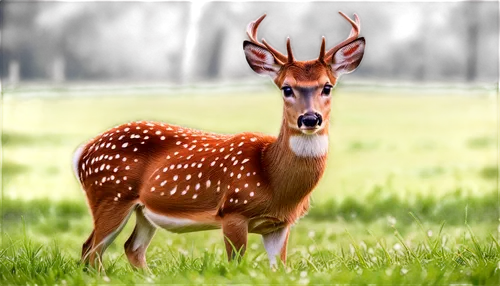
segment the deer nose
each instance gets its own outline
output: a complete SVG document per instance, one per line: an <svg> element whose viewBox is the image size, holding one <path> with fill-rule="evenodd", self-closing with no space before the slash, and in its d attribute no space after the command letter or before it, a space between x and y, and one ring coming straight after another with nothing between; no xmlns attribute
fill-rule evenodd
<svg viewBox="0 0 500 286"><path fill-rule="evenodd" d="M306 112L306 113L298 117L298 126L300 129L303 125L308 128L319 126L322 124L322 115L316 112Z"/></svg>

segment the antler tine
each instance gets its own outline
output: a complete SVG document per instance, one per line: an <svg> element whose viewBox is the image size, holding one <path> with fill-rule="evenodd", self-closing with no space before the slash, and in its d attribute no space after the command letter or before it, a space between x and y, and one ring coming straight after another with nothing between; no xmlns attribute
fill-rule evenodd
<svg viewBox="0 0 500 286"><path fill-rule="evenodd" d="M355 13L354 16L354 21L347 16L347 15L340 11L339 10L339 14L347 20L352 26L351 32L350 33L347 39L346 39L332 48L328 51L326 52L325 57L329 57L331 56L339 49L343 46L350 42L354 40L359 36L360 28L360 23L359 18Z"/></svg>
<svg viewBox="0 0 500 286"><path fill-rule="evenodd" d="M252 42L257 45L262 47L266 47L265 46L258 42L257 38L256 37L258 28L263 19L266 17L266 14L264 14L256 20L249 23L247 27L247 31L246 32L251 41Z"/></svg>
<svg viewBox="0 0 500 286"><path fill-rule="evenodd" d="M318 59L319 61L324 62L325 60L324 61L325 55L325 51L326 41L324 35L322 38L321 48L320 49L320 53Z"/></svg>
<svg viewBox="0 0 500 286"><path fill-rule="evenodd" d="M264 14L256 20L249 23L247 27L247 31L246 32L251 42L259 46L268 50L274 55L277 60L282 62L283 63L287 62L288 58L284 55L272 47L263 39L262 38L262 43L257 40L257 31L259 26L262 21L266 16L266 14Z"/></svg>
<svg viewBox="0 0 500 286"><path fill-rule="evenodd" d="M354 13L354 21L357 27L357 29L352 28L349 36L350 37L352 37L356 32L357 34L356 38L358 36L361 28L360 23L360 21L358 15ZM350 23L352 22L350 21L349 21ZM350 20L349 17L348 19ZM346 15L345 17L347 17Z"/></svg>
<svg viewBox="0 0 500 286"><path fill-rule="evenodd" d="M292 51L290 38L288 36L287 41L287 59L288 63L293 63L294 61L294 59Z"/></svg>

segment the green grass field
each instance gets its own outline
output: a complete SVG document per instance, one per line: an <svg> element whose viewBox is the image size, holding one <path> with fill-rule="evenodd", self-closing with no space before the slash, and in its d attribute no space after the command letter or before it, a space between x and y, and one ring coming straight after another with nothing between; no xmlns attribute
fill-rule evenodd
<svg viewBox="0 0 500 286"><path fill-rule="evenodd" d="M132 230L134 217L104 255L105 272L97 273L78 264L81 246L93 227L84 197L71 170L72 153L80 143L117 124L134 120L157 120L222 133L255 131L277 135L282 109L279 93L275 90L256 92L232 90L219 93L197 91L176 93L167 89L151 95L144 89L111 92L63 90L43 90L49 97L22 97L28 92L15 90L5 92L3 106L3 154L2 245L0 249L0 284L155 284L329 284L333 283L374 284L415 284L429 285L459 283L496 285L500 283L500 267L498 183L497 114L496 91L478 90L457 93L452 90L420 93L395 90L356 91L341 87L334 95L329 160L325 176L314 192L311 210L292 230L288 264L275 271L270 270L260 236L250 235L248 252L240 264L227 262L220 230L178 235L159 230L148 251L149 271L133 271L123 254L123 244Z"/></svg>

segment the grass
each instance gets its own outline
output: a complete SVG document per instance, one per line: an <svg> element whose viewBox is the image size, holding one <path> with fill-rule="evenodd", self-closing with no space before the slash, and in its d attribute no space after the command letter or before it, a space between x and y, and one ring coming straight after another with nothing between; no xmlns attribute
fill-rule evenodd
<svg viewBox="0 0 500 286"><path fill-rule="evenodd" d="M428 285L460 283L498 285L500 268L497 143L495 92L474 90L474 96L426 93L419 95L374 90L370 93L339 89L334 100L328 169L314 193L311 211L292 229L288 263L275 271L271 271L259 236L250 235L248 251L240 264L226 262L221 232L213 231L177 235L163 231L158 232L148 252L150 271L135 271L128 265L122 247L133 227L134 217L105 254L105 272L98 273L78 263L82 243L90 233L92 224L83 195L71 172L71 154L79 144L114 125L131 120L152 119L223 133L254 131L277 134L281 117L281 101L276 91L208 94L199 91L174 94L166 90L149 97L146 89L127 90L127 96L100 95L99 91L44 90L49 97L22 97L24 91L6 92L3 104L3 158L2 245L0 249L0 284L51 284L66 285L89 284L320 284L341 283L364 284L417 284Z"/></svg>
<svg viewBox="0 0 500 286"><path fill-rule="evenodd" d="M6 227L10 234L4 237L4 244L0 252L0 282L18 284L99 284L103 283L120 284L142 283L209 284L283 284L350 283L415 284L470 283L479 285L496 284L500 278L499 272L500 250L497 239L487 232L487 224L452 226L423 223L414 217L412 225L401 230L397 228L398 222L391 220L380 220L369 223L337 221L321 221L303 220L292 230L288 264L274 272L269 269L264 250L257 236L252 234L249 239L249 250L240 264L226 262L220 232L211 231L181 235L173 235L164 231L158 233L148 252L150 271L133 271L123 256L122 247L127 235L120 235L105 257L105 272L98 273L79 264L79 248L85 227L80 225L90 224L88 217L82 218L82 207L73 212L55 202L55 211L34 220L28 219L20 223ZM131 233L131 223L123 232Z"/></svg>

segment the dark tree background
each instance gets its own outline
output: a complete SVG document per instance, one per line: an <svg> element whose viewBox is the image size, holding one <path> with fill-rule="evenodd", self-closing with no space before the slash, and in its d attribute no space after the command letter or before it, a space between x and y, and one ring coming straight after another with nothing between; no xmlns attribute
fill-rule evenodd
<svg viewBox="0 0 500 286"><path fill-rule="evenodd" d="M395 3L373 2L249 3L215 2L202 4L185 2L176 3L96 2L26 2L4 1L0 4L3 22L2 32L2 77L5 84L29 82L94 81L109 82L120 81L184 83L219 80L242 80L255 77L245 62L242 46L247 23L265 13L269 14L259 30L259 37L264 37L274 46L285 52L285 38L290 35L295 53L300 60L310 59L318 55L321 35L326 35L328 45L332 46L348 35L351 26L336 12L340 10L350 15L355 12L360 16L362 34L368 41L362 69L349 77L348 81L391 81L496 83L498 79L499 8L496 2Z"/></svg>

